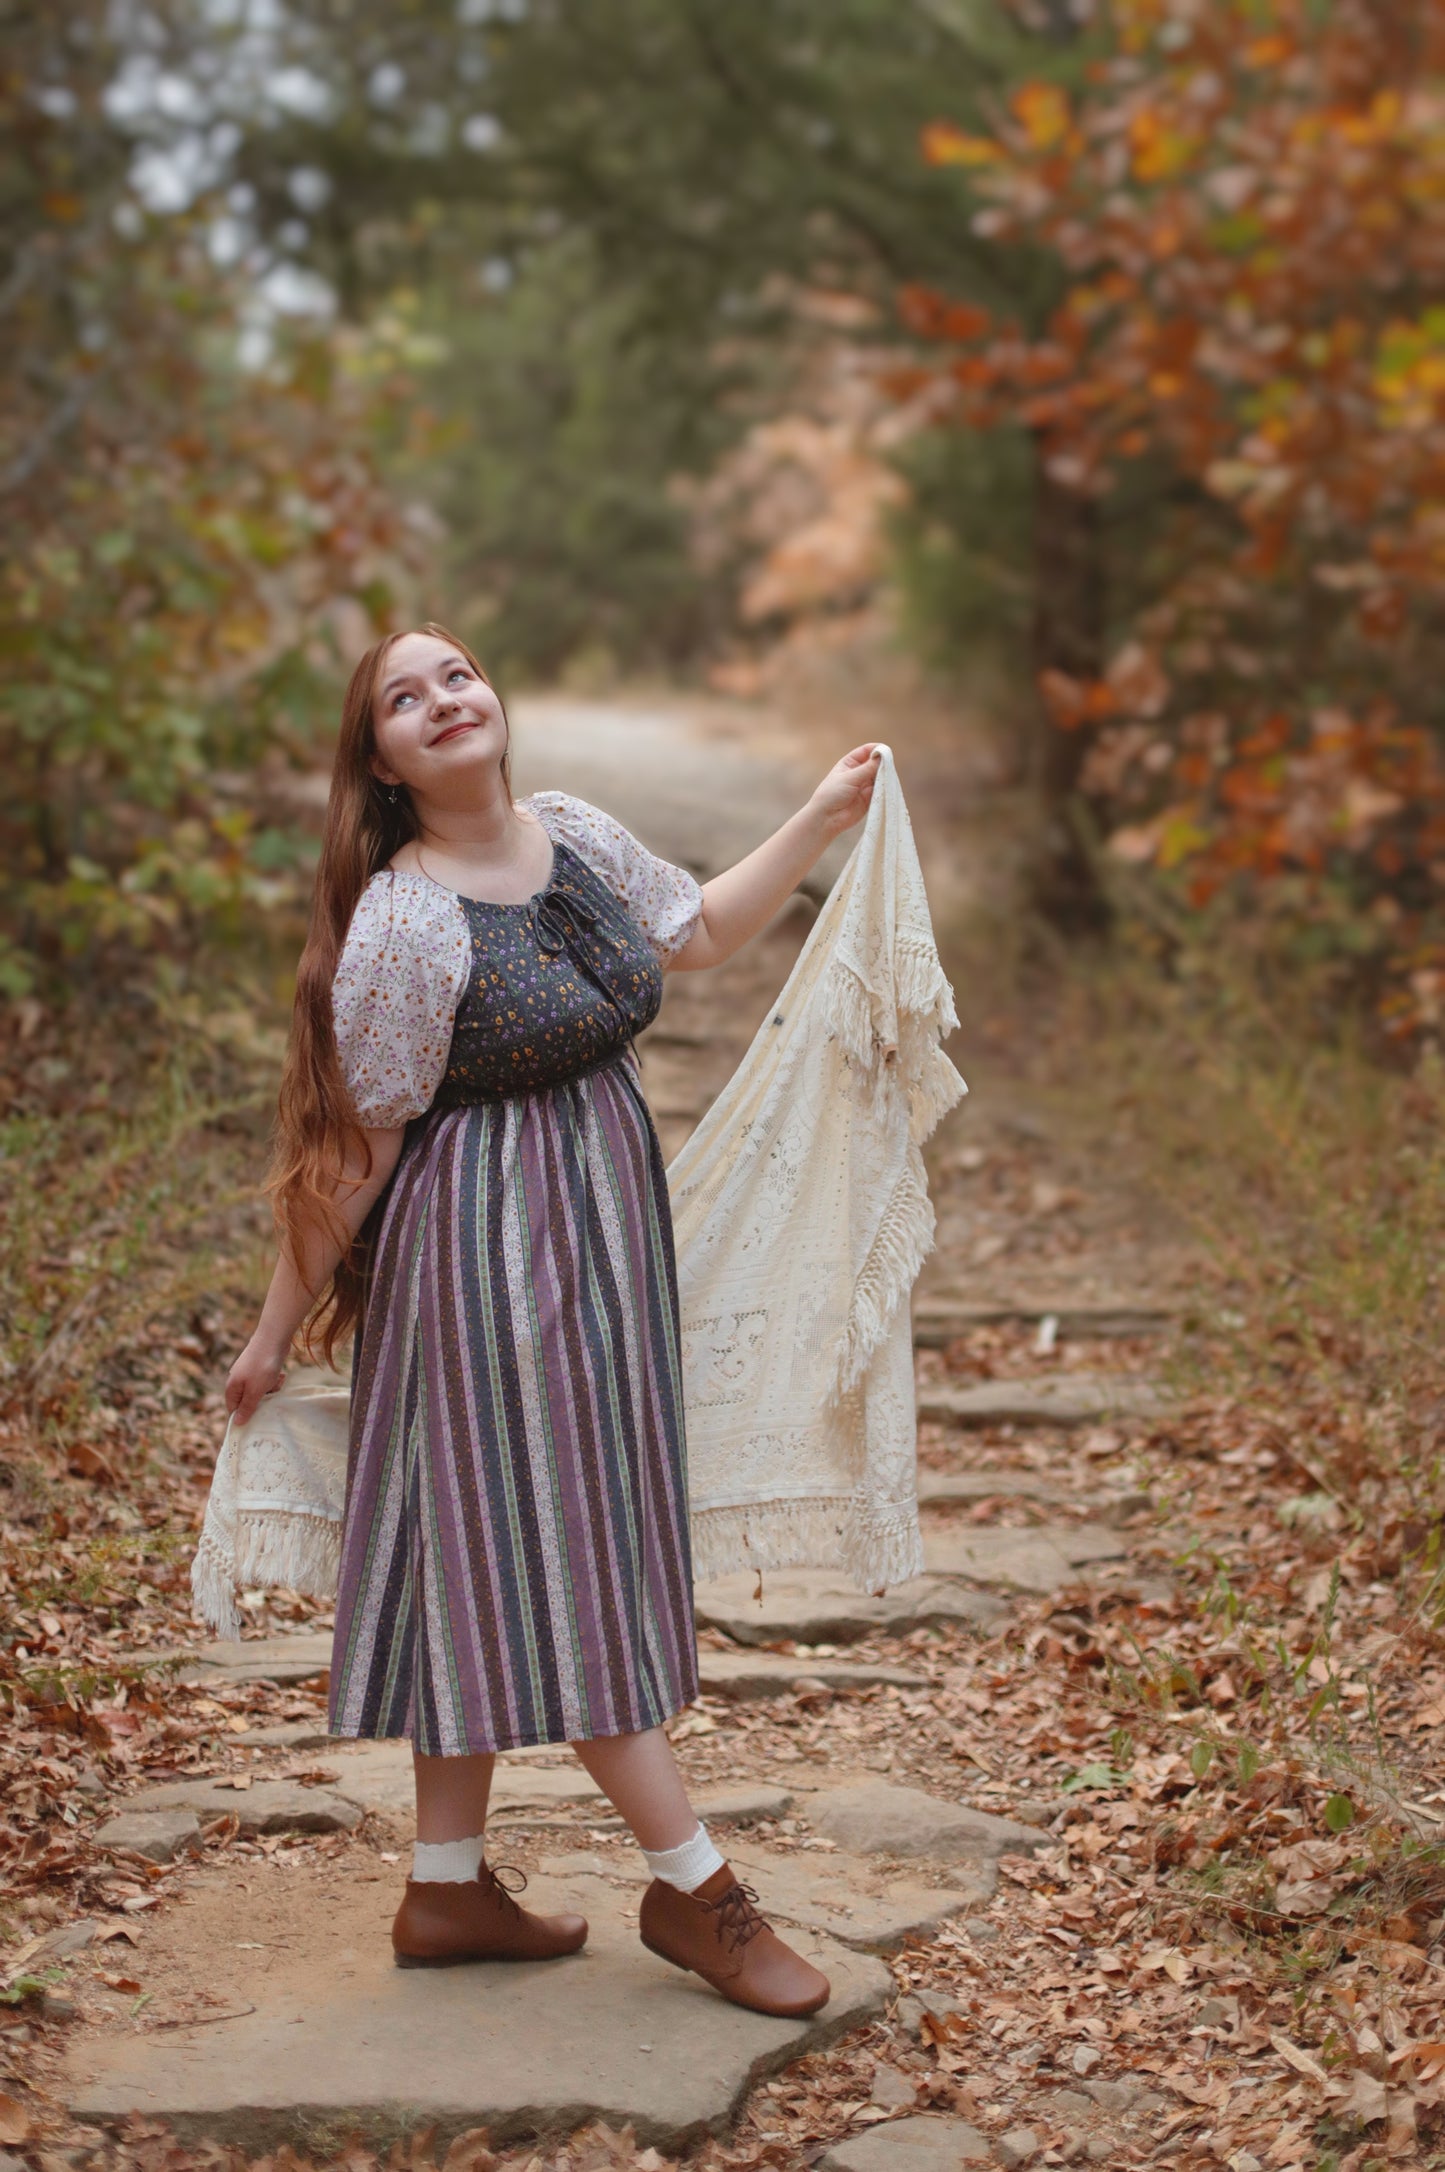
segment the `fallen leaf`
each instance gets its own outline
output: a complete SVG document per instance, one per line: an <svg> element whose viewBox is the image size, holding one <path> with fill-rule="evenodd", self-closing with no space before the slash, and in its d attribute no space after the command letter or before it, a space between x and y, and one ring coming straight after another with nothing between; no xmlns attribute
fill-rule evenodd
<svg viewBox="0 0 1445 2172"><path fill-rule="evenodd" d="M689 1714L669 1732L673 1741L708 1735L718 1731L718 1723L705 1713Z"/></svg>
<svg viewBox="0 0 1445 2172"><path fill-rule="evenodd" d="M117 1472L111 1461L96 1447L87 1443L77 1443L69 1449L67 1462L71 1474L109 1485L117 1484Z"/></svg>
<svg viewBox="0 0 1445 2172"><path fill-rule="evenodd" d="M0 2094L0 2142L8 2145L24 2143L32 2131L32 2123L28 2112L10 2094Z"/></svg>
<svg viewBox="0 0 1445 2172"><path fill-rule="evenodd" d="M1361 2124L1367 2124L1386 2117L1388 2109L1388 2093L1384 2082L1361 2068L1350 2073L1347 2082L1332 2092L1338 2113L1343 2117Z"/></svg>
<svg viewBox="0 0 1445 2172"><path fill-rule="evenodd" d="M47 1934L32 1937L4 1958L4 1980L7 1985L19 1975L30 1958L35 1955L46 1942Z"/></svg>
<svg viewBox="0 0 1445 2172"><path fill-rule="evenodd" d="M1268 2040L1274 2049L1294 2070L1324 2083L1329 2078L1324 2069L1313 2056L1277 2032L1272 2032Z"/></svg>

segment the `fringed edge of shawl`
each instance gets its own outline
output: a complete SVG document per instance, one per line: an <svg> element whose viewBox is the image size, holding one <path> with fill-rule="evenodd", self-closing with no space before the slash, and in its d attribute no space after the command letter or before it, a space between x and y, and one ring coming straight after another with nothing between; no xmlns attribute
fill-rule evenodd
<svg viewBox="0 0 1445 2172"><path fill-rule="evenodd" d="M203 1531L191 1564L190 1581L196 1612L223 1637L237 1637L241 1626L236 1593L254 1586L283 1588L318 1599L334 1598L339 1578L341 1526L330 1518L295 1512L269 1511L238 1516L234 1557L213 1534Z"/></svg>
<svg viewBox="0 0 1445 2172"><path fill-rule="evenodd" d="M839 959L830 970L827 991L828 1022L845 1050L871 1070L876 1092L895 1088L907 1097L910 1139L917 1148L967 1090L964 1080L939 1045L939 1038L958 1024L951 987L932 946L901 940L896 948L895 965L900 1041L893 1066L879 1063L869 991L852 966ZM892 1325L898 1306L906 1301L933 1243L936 1223L922 1166L910 1168L884 1209L854 1290L849 1316L838 1345L838 1368L831 1396L836 1400L855 1387Z"/></svg>
<svg viewBox="0 0 1445 2172"><path fill-rule="evenodd" d="M908 1012L927 1024L941 1038L955 1030L959 1024L952 989L933 945L901 936L896 945L896 1000L900 1011Z"/></svg>
<svg viewBox="0 0 1445 2172"><path fill-rule="evenodd" d="M837 959L829 967L823 1007L827 1023L847 1053L871 1070L878 1064L870 991L854 969L845 960Z"/></svg>
<svg viewBox="0 0 1445 2172"><path fill-rule="evenodd" d="M774 1571L803 1567L836 1567L860 1592L876 1592L924 1573L924 1560L916 1513L905 1510L885 1518L869 1513L854 1495L782 1498L741 1505L724 1505L693 1510L690 1518L693 1576L700 1582L741 1570Z"/></svg>
<svg viewBox="0 0 1445 2172"><path fill-rule="evenodd" d="M905 1303L934 1241L936 1219L921 1167L909 1168L884 1209L853 1291L848 1317L837 1346L837 1370L829 1399L838 1400L856 1386L892 1326L900 1305Z"/></svg>

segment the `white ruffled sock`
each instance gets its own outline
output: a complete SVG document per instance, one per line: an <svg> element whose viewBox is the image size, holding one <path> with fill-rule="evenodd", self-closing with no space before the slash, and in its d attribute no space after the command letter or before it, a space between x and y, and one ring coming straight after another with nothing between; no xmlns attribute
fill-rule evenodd
<svg viewBox="0 0 1445 2172"><path fill-rule="evenodd" d="M478 1835L439 1844L414 1843L412 1879L418 1882L465 1882L476 1878L484 1850L484 1835Z"/></svg>
<svg viewBox="0 0 1445 2172"><path fill-rule="evenodd" d="M684 1892L693 1892L725 1863L700 1821L692 1838L678 1847L664 1851L643 1851L652 1876L670 1884Z"/></svg>

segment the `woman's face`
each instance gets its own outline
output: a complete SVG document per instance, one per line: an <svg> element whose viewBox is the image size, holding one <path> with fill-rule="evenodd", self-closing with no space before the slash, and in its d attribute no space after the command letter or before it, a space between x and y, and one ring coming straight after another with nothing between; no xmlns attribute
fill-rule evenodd
<svg viewBox="0 0 1445 2172"><path fill-rule="evenodd" d="M484 770L496 771L507 746L507 728L499 697L458 651L430 634L410 633L398 639L384 657L372 706L376 751L371 765L382 782L405 785L420 799L448 800L462 783L475 784Z"/></svg>

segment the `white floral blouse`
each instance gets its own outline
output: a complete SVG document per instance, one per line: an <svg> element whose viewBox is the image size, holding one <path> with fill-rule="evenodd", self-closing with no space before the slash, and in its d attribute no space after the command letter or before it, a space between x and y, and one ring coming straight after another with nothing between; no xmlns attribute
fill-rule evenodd
<svg viewBox="0 0 1445 2172"><path fill-rule="evenodd" d="M332 983L333 1021L343 1075L359 1120L370 1128L396 1128L429 1108L447 1065L456 1010L472 967L472 939L460 895L419 873L383 868L373 875L357 901ZM571 846L627 907L661 962L666 964L691 938L703 909L700 885L690 872L651 853L615 818L566 792L542 791L517 802L536 816L553 839Z"/></svg>

